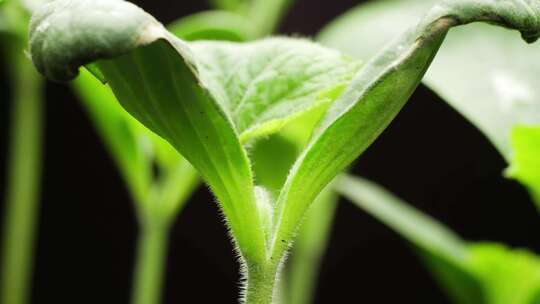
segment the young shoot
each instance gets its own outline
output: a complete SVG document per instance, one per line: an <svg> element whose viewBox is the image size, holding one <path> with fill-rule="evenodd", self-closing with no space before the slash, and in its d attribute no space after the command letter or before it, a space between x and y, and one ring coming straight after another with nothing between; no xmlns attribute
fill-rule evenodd
<svg viewBox="0 0 540 304"><path fill-rule="evenodd" d="M418 26L409 31L363 66L337 52L303 39L271 38L249 43L211 42L187 42L175 37L150 15L134 5L121 0L57 0L45 6L34 15L30 28L30 54L38 70L54 81L68 81L77 76L80 65L95 62L124 108L148 128L169 142L195 167L216 196L225 216L243 266L246 283L243 301L252 304L273 303L280 268L302 219L312 203L323 189L373 142L395 117L418 85L450 28L477 21L483 21L519 30L527 42L536 41L540 31L540 2L530 2L525 8L522 1L447 1L433 8ZM260 185L253 169L249 148L256 140L275 133L309 112L327 108L310 139L294 162L285 181L277 193Z"/></svg>

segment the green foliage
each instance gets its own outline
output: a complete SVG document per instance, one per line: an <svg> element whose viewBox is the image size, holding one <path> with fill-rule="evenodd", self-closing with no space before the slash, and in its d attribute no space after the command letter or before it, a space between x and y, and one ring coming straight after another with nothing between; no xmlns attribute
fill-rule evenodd
<svg viewBox="0 0 540 304"><path fill-rule="evenodd" d="M537 39L540 26L536 21L538 6L531 11L493 2L482 5L469 1L449 2L430 11L418 27L410 30L358 71L359 64L346 58L339 53L301 39L274 38L243 44L224 42L186 42L174 36L152 17L133 5L121 0L68 1L58 0L40 10L34 17L30 33L30 49L32 58L38 70L53 80L71 80L77 73L80 65L95 61L124 108L145 126L172 144L198 171L217 197L244 262L248 281L246 300L250 303L270 303L279 266L306 211L322 190L375 140L399 112L419 83L451 27L477 21L485 21L520 30L528 42ZM321 109L328 109L314 126L313 134L294 161L286 179L274 181L254 176L261 164L252 165L248 149L259 139L273 134ZM256 184L260 180L264 183L284 184L281 188L268 190ZM69 35L59 34L69 22ZM284 137L310 132L284 132Z"/></svg>
<svg viewBox="0 0 540 304"><path fill-rule="evenodd" d="M540 87L537 76L540 71L540 61L536 60L540 45L525 45L519 42L519 36L512 32L482 24L474 24L458 29L450 33L441 50L425 77L423 82L479 128L493 143L513 167L516 153L534 155L534 151L522 152L523 146L517 147L516 141L511 139L511 135L516 136L513 128L521 125L540 126ZM418 17L422 15L426 8L436 3L436 0L406 0L402 1L380 0L355 8L333 22L323 30L319 37L323 44L338 48L348 54L364 59L373 57L389 41L400 35L403 29L415 24ZM511 15L523 7L533 12L538 9L538 1L524 1L518 2L506 1L502 7ZM533 193L537 193L539 188L529 177L519 179L531 188ZM370 43L357 43L349 37L355 37ZM536 22L533 17L525 21L524 26ZM483 1L485 6L495 1ZM528 174L539 175L531 169Z"/></svg>
<svg viewBox="0 0 540 304"><path fill-rule="evenodd" d="M422 213L376 184L357 177L342 176L336 184L336 189L357 206L382 222L413 244L417 248L419 255L449 294L455 303L464 304L474 303L481 304L533 304L535 298L540 290L540 258L532 253L525 250L512 250L498 244L480 243L467 244L446 227L432 218Z"/></svg>

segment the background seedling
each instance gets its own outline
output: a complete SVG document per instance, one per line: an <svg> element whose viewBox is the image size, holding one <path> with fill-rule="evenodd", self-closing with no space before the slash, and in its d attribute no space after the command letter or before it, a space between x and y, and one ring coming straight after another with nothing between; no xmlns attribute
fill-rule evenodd
<svg viewBox="0 0 540 304"><path fill-rule="evenodd" d="M464 241L443 225L432 218L420 212L374 183L361 178L349 176L342 176L336 184L336 189L353 203L391 228L414 245L420 257L445 289L454 302L459 304L476 303L498 303L529 304L538 303L540 294L540 258L527 250L508 249L504 245L493 243L472 243Z"/></svg>

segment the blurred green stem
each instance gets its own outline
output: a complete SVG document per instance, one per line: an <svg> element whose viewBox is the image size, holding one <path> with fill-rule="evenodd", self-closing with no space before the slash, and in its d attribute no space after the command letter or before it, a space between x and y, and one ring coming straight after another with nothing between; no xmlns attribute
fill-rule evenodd
<svg viewBox="0 0 540 304"><path fill-rule="evenodd" d="M160 303L162 286L164 279L164 271L167 255L167 247L170 229L169 225L160 223L142 223L138 243L132 295L132 304L156 304Z"/></svg>
<svg viewBox="0 0 540 304"><path fill-rule="evenodd" d="M256 37L263 37L271 34L276 31L277 27L293 1L291 0L256 0L252 5L249 17L256 23L257 31Z"/></svg>
<svg viewBox="0 0 540 304"><path fill-rule="evenodd" d="M40 186L41 165L42 123L42 88L43 82L30 61L24 54L22 45L18 43L12 43L7 50L8 54L12 84L12 106L10 140L8 162L9 169L7 178L6 197L6 214L4 226L3 244L2 277L0 291L0 304L26 304L29 299L31 275L33 265L32 256L33 252L38 209L38 198Z"/></svg>

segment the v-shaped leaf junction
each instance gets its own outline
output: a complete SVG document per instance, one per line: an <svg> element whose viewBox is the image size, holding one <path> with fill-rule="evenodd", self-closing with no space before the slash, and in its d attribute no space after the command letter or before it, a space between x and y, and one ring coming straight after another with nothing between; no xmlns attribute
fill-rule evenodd
<svg viewBox="0 0 540 304"><path fill-rule="evenodd" d="M277 267L305 211L321 190L353 161L380 135L401 109L417 86L451 27L477 21L485 21L520 30L527 41L535 41L540 30L540 2L529 1L490 1L468 0L448 1L432 10L422 22L360 69L359 64L334 51L302 39L272 38L252 43L201 42L187 43L175 37L151 16L132 4L121 0L58 0L44 6L33 18L30 36L30 51L34 62L39 70L53 80L69 80L76 76L80 65L96 61L123 107L146 126L170 142L200 173L218 198L240 252L250 268L267 273L267 267ZM254 176L245 144L262 136L267 136L279 131L282 127L312 110L328 107L308 145L296 161L277 198L270 198L255 187Z"/></svg>
<svg viewBox="0 0 540 304"><path fill-rule="evenodd" d="M262 206L272 202L257 202L250 162L243 144L279 131L286 124L315 109L328 106L351 79L360 65L336 51L324 48L304 39L272 38L245 44L212 41L187 43L171 35L152 17L133 5L123 1L59 1L47 5L33 17L30 48L33 60L40 71L52 79L62 81L76 77L79 65L98 60L98 65L121 103L132 115L175 146L200 172L217 196L243 254L254 253L256 260L264 258L270 231L261 231L261 222L267 222L273 210Z"/></svg>

